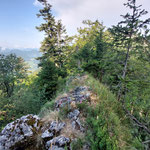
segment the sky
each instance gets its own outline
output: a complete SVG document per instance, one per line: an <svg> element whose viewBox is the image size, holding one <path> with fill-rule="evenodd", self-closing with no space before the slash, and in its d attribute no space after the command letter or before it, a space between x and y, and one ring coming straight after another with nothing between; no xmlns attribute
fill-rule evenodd
<svg viewBox="0 0 150 150"><path fill-rule="evenodd" d="M0 45L3 49L8 48L39 48L40 44L44 37L43 33L38 32L35 27L39 25L43 21L35 16L41 7L37 0L0 0ZM111 27L112 25L116 25L121 19L120 15L125 14L129 10L122 5L128 0L48 0L49 3L52 4L52 12L56 19L61 19L63 24L66 26L67 31L69 35L73 35L77 33L77 28L82 26L82 21L88 19L95 21L97 18L101 22L107 27ZM143 6L149 13L146 17L150 17L150 5L150 0L137 0L138 3L143 5Z"/></svg>

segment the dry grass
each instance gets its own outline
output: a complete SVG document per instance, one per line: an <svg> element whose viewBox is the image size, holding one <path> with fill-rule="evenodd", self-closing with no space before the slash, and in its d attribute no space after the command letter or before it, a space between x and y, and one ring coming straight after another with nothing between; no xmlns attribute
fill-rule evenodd
<svg viewBox="0 0 150 150"><path fill-rule="evenodd" d="M77 108L75 100L74 102L73 100L70 104L71 109L76 109Z"/></svg>
<svg viewBox="0 0 150 150"><path fill-rule="evenodd" d="M90 104L95 107L96 107L99 102L97 94L95 94L92 92L91 91L90 100Z"/></svg>
<svg viewBox="0 0 150 150"><path fill-rule="evenodd" d="M84 133L80 132L80 130L73 129L71 123L72 122L68 119L64 120L64 121L66 124L65 128L61 131L61 135L66 136L64 137L69 137L71 139L80 138L78 137L83 138L84 137Z"/></svg>
<svg viewBox="0 0 150 150"><path fill-rule="evenodd" d="M101 110L100 115L102 115L102 113L104 117L103 119L107 121L108 127L109 137L112 138L116 136L117 143L119 148L123 149L129 145L128 142L131 138L128 127L127 128L125 123L124 125L123 117L123 113L119 105L114 96L107 87L101 84L96 80L89 76L86 75L82 77L74 79L67 87L69 92L65 92L64 94L61 94L55 99L56 101L63 97L66 97L71 96L71 91L78 86L85 86L90 87L91 90L87 92L90 92L90 98L87 104L95 108L99 105L101 106ZM62 120L64 121L66 125L62 131L61 130L61 135L68 137L71 139L78 138L80 137L81 139L85 137L84 133L83 133L78 130L72 128L71 121L68 119ZM47 112L42 120L46 123L55 120L57 121L60 120L59 116L59 112L55 111L50 111L48 112ZM86 119L83 114L81 110L80 113L80 121L84 123ZM76 103L71 103L71 108L74 109L76 108Z"/></svg>
<svg viewBox="0 0 150 150"><path fill-rule="evenodd" d="M62 98L63 97L68 97L68 94L67 93L63 93L62 95L62 93L58 95L55 100L56 101Z"/></svg>
<svg viewBox="0 0 150 150"><path fill-rule="evenodd" d="M56 111L50 111L46 113L46 114L42 119L43 122L46 123L56 120L54 121L58 121L59 119L59 112L55 110Z"/></svg>
<svg viewBox="0 0 150 150"><path fill-rule="evenodd" d="M73 87L81 86L85 85L85 82L88 77L89 76L85 75L79 78L74 79L71 84Z"/></svg>

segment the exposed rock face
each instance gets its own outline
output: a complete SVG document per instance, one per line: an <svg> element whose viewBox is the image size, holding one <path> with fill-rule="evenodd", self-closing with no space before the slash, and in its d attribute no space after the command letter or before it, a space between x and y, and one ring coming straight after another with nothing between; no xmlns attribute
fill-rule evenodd
<svg viewBox="0 0 150 150"><path fill-rule="evenodd" d="M53 133L49 132L48 128L47 130L44 130L46 131L42 133L41 138L46 140L47 139L51 138L55 135Z"/></svg>
<svg viewBox="0 0 150 150"><path fill-rule="evenodd" d="M34 115L26 115L28 116L24 116L11 123L8 124L2 131L0 135L0 150L4 150L15 149L19 148L26 147L29 140L30 142L35 139L32 139L31 141L31 137L33 138L40 129L41 127L41 122L38 116Z"/></svg>
<svg viewBox="0 0 150 150"><path fill-rule="evenodd" d="M69 105L73 102L77 103L80 102L80 103L88 99L89 99L90 95L90 92L88 91L88 87L82 86L80 87L78 87L67 96L65 97L59 98L61 99L57 100L55 105L56 109L63 107L66 105Z"/></svg>
<svg viewBox="0 0 150 150"><path fill-rule="evenodd" d="M63 128L64 128L65 124L66 123L53 121L47 126L43 125L43 123L39 117L35 115L26 115L28 116L24 116L9 124L3 129L0 135L0 150L13 150L28 149L26 148L30 147L30 142L32 147L33 147L33 142L35 147L34 150L39 150L42 148L49 149L49 148L46 143L44 146L44 143L48 142L50 139L50 143L55 143L60 147L62 147L70 142L70 139L68 138L63 137L53 138L57 133L58 135ZM41 142L39 142L37 138L39 138Z"/></svg>
<svg viewBox="0 0 150 150"><path fill-rule="evenodd" d="M69 150L70 148L70 144L73 139L69 137L62 135L61 136L61 131L66 127L66 123L64 122L56 121L54 120L45 124L38 116L34 115L28 115L20 118L13 122L8 124L2 131L0 134L0 150L22 150L20 149L27 150L45 150L43 149L50 150L63 150L67 148ZM71 107L72 104L76 105L77 103L81 103L84 101L88 100L90 96L90 92L89 92L87 87L77 87L76 89L68 94L68 96L63 97L57 100L56 99L55 108L58 112L63 106ZM69 110L71 110L67 115L66 117L70 120L72 128L73 129L81 131L79 132L84 132L84 128L80 121L80 111L75 107L71 109Z"/></svg>
<svg viewBox="0 0 150 150"><path fill-rule="evenodd" d="M68 116L69 119L77 119L77 117L78 117L80 113L78 109L73 110L75 111L69 113Z"/></svg>
<svg viewBox="0 0 150 150"><path fill-rule="evenodd" d="M61 122L59 123L55 121L51 123L50 126L49 130L52 132L57 133L59 133L61 130L61 128L62 130L65 125L65 123Z"/></svg>
<svg viewBox="0 0 150 150"><path fill-rule="evenodd" d="M71 108L73 105L74 109L68 114L68 117L71 121L72 127L73 129L77 129L81 131L82 132L84 132L84 128L82 126L80 122L79 115L80 115L80 111L78 109L77 110L75 105L78 103L82 103L82 102L90 99L90 92L88 88L89 87L81 86L79 88L78 86L75 90L68 94L68 96L60 98L60 99L56 101L55 106L56 110L59 111L62 107L67 106Z"/></svg>

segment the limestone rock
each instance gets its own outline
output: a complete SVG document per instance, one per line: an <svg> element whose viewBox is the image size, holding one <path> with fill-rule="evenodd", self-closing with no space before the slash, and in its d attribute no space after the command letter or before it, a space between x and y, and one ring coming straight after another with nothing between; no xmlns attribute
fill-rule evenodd
<svg viewBox="0 0 150 150"><path fill-rule="evenodd" d="M63 136L60 136L56 137L46 143L46 148L48 149L53 145L58 147L62 147L66 146L70 144L70 139Z"/></svg>
<svg viewBox="0 0 150 150"><path fill-rule="evenodd" d="M73 110L75 111L69 113L68 116L69 120L70 119L74 118L75 119L79 116L80 112L78 109Z"/></svg>
<svg viewBox="0 0 150 150"><path fill-rule="evenodd" d="M43 134L42 132L41 138L44 139L49 139L53 137L55 135L53 133L49 132L48 128Z"/></svg>
<svg viewBox="0 0 150 150"><path fill-rule="evenodd" d="M58 133L64 128L65 124L66 123L60 122L52 121L54 122L51 122L49 129L51 132Z"/></svg>
<svg viewBox="0 0 150 150"><path fill-rule="evenodd" d="M31 142L33 137L36 136L37 131L40 129L40 120L38 116L34 115L26 115L28 116L24 116L11 123L7 124L5 128L2 131L0 135L0 150L8 150L12 149L14 150L18 148L19 147L26 147L26 146L29 141Z"/></svg>
<svg viewBox="0 0 150 150"><path fill-rule="evenodd" d="M66 150L63 148L61 148L57 146L53 146L47 150Z"/></svg>
<svg viewBox="0 0 150 150"><path fill-rule="evenodd" d="M29 114L31 115L24 116L11 123L10 123L4 128L0 134L0 150L17 150L22 149L27 150L31 149L38 150L44 149L51 150L64 150L67 146L67 149L70 149L70 144L73 139L70 137L71 138L66 137L63 135L61 135L61 130L65 128L66 127L67 129L67 123L69 122L72 128L73 129L78 130L83 133L84 129L80 121L80 111L77 109L76 104L88 100L89 97L90 99L90 93L88 88L84 86L80 86L71 92L68 93L68 95L57 100L55 104L55 110L59 111L62 107L67 106L69 110L69 112L67 115L69 121L65 123L61 121L55 121L55 120L48 122L44 123L38 116ZM71 107L71 104L74 104L75 107ZM38 149L36 146L39 145ZM31 145L28 143L32 143Z"/></svg>

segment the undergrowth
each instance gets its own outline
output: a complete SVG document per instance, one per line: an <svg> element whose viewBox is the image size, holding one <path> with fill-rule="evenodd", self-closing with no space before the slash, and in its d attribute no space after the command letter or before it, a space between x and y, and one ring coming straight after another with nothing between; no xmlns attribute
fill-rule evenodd
<svg viewBox="0 0 150 150"><path fill-rule="evenodd" d="M83 75L85 76L75 78L68 82L65 87L60 93L61 93L58 97L64 93L71 91L75 88L79 86L86 86L90 88L91 93L95 98L92 99L92 95L91 97L90 104L89 102L85 102L77 105L78 108L82 114L86 119L85 120L85 126L86 130L85 137L84 139L79 139L74 143L72 147L78 146L81 150L83 145L84 141L86 141L92 150L137 150L143 150L143 148L139 140L138 139L133 137L131 133L131 130L130 123L123 110L121 105L120 104L116 99L115 95L109 90L109 88L104 85L100 83L90 75ZM54 105L55 99L52 101L47 103L42 109L41 114L44 112L49 112L49 110L53 110L54 109ZM65 116L68 111L68 109L64 108L61 112L62 116ZM75 143L79 144L76 145Z"/></svg>

